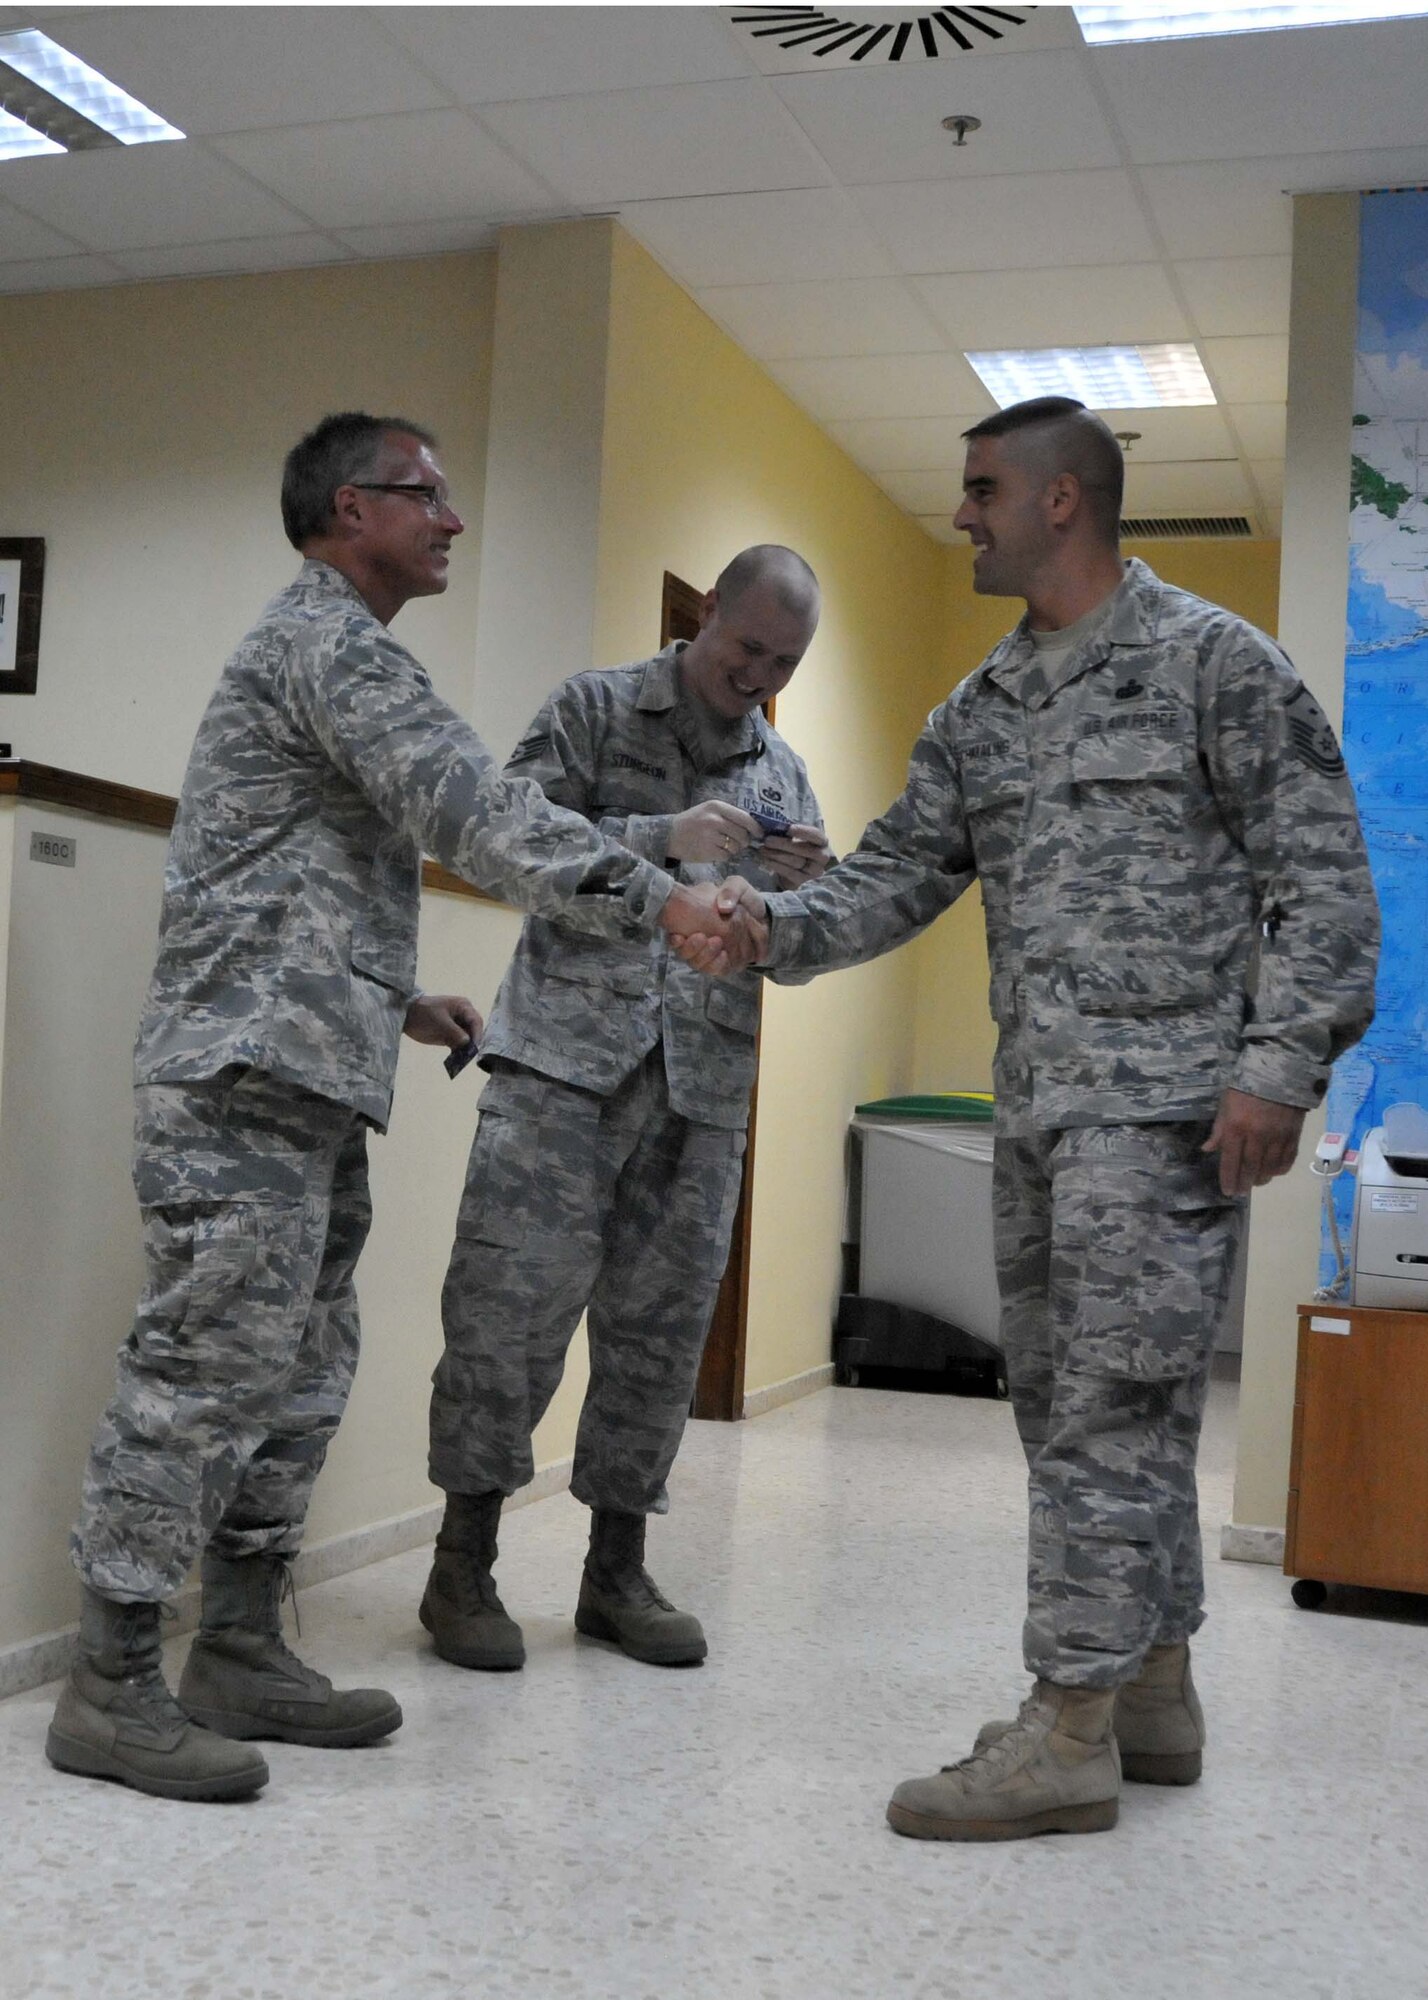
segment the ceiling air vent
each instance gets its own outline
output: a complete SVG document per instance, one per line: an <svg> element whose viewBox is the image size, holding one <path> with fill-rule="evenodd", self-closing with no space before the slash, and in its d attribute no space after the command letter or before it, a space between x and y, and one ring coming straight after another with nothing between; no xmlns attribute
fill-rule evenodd
<svg viewBox="0 0 1428 2000"><path fill-rule="evenodd" d="M1121 520L1120 529L1121 537L1132 539L1175 538L1244 538L1252 536L1250 520L1242 516L1187 517L1147 517Z"/></svg>
<svg viewBox="0 0 1428 2000"><path fill-rule="evenodd" d="M806 6L759 6L725 10L729 18L750 40L758 67L766 74L800 70L870 67L891 63L911 67L924 62L978 51L1003 49L1009 37L1021 40L1028 31L1033 45L1043 40L1044 28L1035 16L1062 11L1031 6L952 6L920 13L894 7L875 7L852 14Z"/></svg>

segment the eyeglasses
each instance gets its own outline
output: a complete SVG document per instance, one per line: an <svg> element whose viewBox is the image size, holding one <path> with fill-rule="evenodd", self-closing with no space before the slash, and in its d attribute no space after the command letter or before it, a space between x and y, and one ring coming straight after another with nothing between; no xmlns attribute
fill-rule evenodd
<svg viewBox="0 0 1428 2000"><path fill-rule="evenodd" d="M449 495L444 489L430 483L348 482L359 489L412 496L420 500L426 511L435 518L449 508Z"/></svg>

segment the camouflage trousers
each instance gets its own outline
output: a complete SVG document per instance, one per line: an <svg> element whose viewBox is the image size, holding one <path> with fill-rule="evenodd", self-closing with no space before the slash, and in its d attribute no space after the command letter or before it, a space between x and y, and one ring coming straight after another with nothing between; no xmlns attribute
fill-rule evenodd
<svg viewBox="0 0 1428 2000"><path fill-rule="evenodd" d="M739 1189L745 1134L684 1119L669 1108L662 1049L657 1047L613 1095L606 1097L505 1064L486 1083L443 1296L444 1353L433 1377L430 1472L434 1484L454 1492L513 1491L533 1478L531 1435L560 1381L570 1340L587 1307L591 1377L578 1426L571 1492L588 1506L639 1514L667 1511L666 1477L678 1450L728 1249Z"/></svg>
<svg viewBox="0 0 1428 2000"><path fill-rule="evenodd" d="M1024 1646L1027 1667L1036 1675L1075 1687L1112 1687L1134 1677L1150 1645L1184 1641L1203 1621L1203 1584L1195 1464L1215 1337L1225 1310L1242 1228L1244 1204L1220 1193L1217 1160L1197 1151L1208 1130L1202 1124L1096 1126L997 1139L994 1169L995 1230L1005 1352L1014 1411L1029 1467L1029 1580Z"/></svg>
<svg viewBox="0 0 1428 2000"><path fill-rule="evenodd" d="M230 1559L264 1551L291 1556L298 1548L312 1488L344 1408L358 1358L359 1326L353 1273L370 1225L365 1124L352 1110L257 1071L233 1069L208 1082L138 1088L134 1179L142 1213L146 1277L132 1330L118 1356L116 1390L99 1423L84 1477L82 1507L70 1546L84 1581L103 1594L123 1601L171 1597L204 1546Z"/></svg>

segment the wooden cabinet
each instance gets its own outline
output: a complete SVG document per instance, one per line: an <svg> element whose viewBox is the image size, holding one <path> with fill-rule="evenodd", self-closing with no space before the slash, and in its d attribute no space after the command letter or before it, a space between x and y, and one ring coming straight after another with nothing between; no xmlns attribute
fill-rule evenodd
<svg viewBox="0 0 1428 2000"><path fill-rule="evenodd" d="M1307 1606L1323 1600L1322 1584L1337 1583L1428 1593L1428 1313L1325 1305L1303 1305L1298 1314L1298 1354L1284 1571L1297 1579L1295 1600Z"/></svg>

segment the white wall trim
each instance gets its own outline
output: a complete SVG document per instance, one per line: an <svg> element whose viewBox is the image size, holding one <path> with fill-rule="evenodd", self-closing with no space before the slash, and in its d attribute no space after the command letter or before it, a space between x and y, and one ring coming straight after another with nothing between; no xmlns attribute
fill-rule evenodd
<svg viewBox="0 0 1428 2000"><path fill-rule="evenodd" d="M834 1380L834 1364L830 1362L745 1394L742 1412L745 1419L761 1416L780 1406L831 1386Z"/></svg>
<svg viewBox="0 0 1428 2000"><path fill-rule="evenodd" d="M1286 1533L1282 1529L1231 1522L1221 1527L1220 1554L1222 1560L1256 1563L1282 1568Z"/></svg>
<svg viewBox="0 0 1428 2000"><path fill-rule="evenodd" d="M434 1541L444 1508L437 1502L327 1539L302 1552L292 1567L297 1588L308 1588ZM19 1642L0 1650L0 1699L38 1687L69 1672L78 1625ZM564 1458L539 1467L533 1480L508 1498L505 1505L508 1510L548 1497L569 1487L574 1459ZM164 1638L177 1637L197 1627L200 1593L196 1582L187 1586L172 1602L175 1619L164 1624Z"/></svg>

